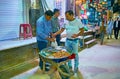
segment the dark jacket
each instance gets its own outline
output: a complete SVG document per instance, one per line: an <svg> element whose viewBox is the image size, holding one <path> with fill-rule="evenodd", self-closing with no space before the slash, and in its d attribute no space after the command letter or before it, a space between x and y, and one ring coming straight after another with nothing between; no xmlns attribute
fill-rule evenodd
<svg viewBox="0 0 120 79"><path fill-rule="evenodd" d="M113 27L113 29L120 29L120 21L118 21L118 27L116 27L116 22L115 20Z"/></svg>

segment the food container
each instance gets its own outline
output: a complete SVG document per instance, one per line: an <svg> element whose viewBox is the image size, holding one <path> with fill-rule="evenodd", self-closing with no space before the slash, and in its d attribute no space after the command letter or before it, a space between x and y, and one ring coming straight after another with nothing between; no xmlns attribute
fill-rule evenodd
<svg viewBox="0 0 120 79"><path fill-rule="evenodd" d="M53 60L55 62L59 63L59 62L67 60L70 55L67 51L66 48L67 47L62 46L58 46L56 47L50 47L43 49L40 53L39 51L39 55L45 58Z"/></svg>

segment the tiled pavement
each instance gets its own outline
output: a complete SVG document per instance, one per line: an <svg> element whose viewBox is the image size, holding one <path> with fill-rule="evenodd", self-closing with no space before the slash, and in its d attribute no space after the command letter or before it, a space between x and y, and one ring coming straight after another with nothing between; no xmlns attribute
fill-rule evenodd
<svg viewBox="0 0 120 79"><path fill-rule="evenodd" d="M105 44L103 45L97 44L89 48L87 48L83 50L80 52L79 53L79 60L80 64L79 66L79 70L82 74L83 75L78 74L84 78L83 79L120 79L120 39L117 40L113 39L108 39L110 40L105 40ZM39 73L41 73L39 69L39 67L35 67L37 68L31 69L31 70L16 76L10 79L49 79L50 79L48 75L46 74L44 74L45 77L43 78L41 77L44 76ZM78 79L82 79L82 78L76 78ZM53 79L57 79L55 78L50 78ZM74 77L73 79L75 79Z"/></svg>
<svg viewBox="0 0 120 79"><path fill-rule="evenodd" d="M119 64L120 60L120 45L117 49L117 47L114 47L103 45L102 46L97 44L98 45L96 45L91 48L83 50L79 55L80 66L79 67L80 70L83 75L84 79L120 79L120 62Z"/></svg>

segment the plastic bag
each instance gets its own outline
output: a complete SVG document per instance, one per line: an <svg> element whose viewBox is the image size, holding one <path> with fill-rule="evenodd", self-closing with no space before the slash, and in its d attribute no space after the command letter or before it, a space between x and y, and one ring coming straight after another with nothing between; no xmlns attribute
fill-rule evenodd
<svg viewBox="0 0 120 79"><path fill-rule="evenodd" d="M53 47L57 47L58 45L55 39L55 42L51 42L51 46Z"/></svg>

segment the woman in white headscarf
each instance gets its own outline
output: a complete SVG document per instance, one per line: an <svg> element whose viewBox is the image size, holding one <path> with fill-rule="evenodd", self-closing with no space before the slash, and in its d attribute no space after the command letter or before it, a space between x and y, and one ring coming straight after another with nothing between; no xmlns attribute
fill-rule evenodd
<svg viewBox="0 0 120 79"><path fill-rule="evenodd" d="M107 32L107 39L112 38L112 32L113 26L113 22L112 18L110 18L107 23L107 25L108 25L106 30Z"/></svg>

